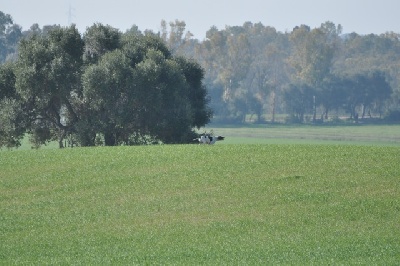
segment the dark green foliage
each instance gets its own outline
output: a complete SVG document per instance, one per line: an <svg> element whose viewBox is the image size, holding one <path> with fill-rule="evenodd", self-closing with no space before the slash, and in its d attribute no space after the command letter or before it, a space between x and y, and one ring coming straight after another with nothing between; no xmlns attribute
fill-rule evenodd
<svg viewBox="0 0 400 266"><path fill-rule="evenodd" d="M15 87L15 82L16 78L14 72L14 65L10 63L5 63L7 64L0 65L0 148L3 146L10 148L11 147L17 147L21 145L20 141L23 137L25 132L24 125L23 113L24 111L19 100Z"/></svg>
<svg viewBox="0 0 400 266"><path fill-rule="evenodd" d="M0 65L0 99L9 98L14 98L16 97L16 93L15 84L16 79L14 71L14 65L10 63L5 63L7 64Z"/></svg>
<svg viewBox="0 0 400 266"><path fill-rule="evenodd" d="M8 148L15 147L19 147L21 144L21 140L25 133L25 122L23 110L20 104L17 100L10 98L5 98L0 100L0 148L4 146Z"/></svg>
<svg viewBox="0 0 400 266"><path fill-rule="evenodd" d="M180 143L190 141L192 128L204 126L210 119L211 113L207 106L207 93L202 83L203 71L199 65L186 59L173 57L162 40L157 36L150 33L142 34L137 31L129 31L121 36L121 49L116 49L101 56L96 64L89 65L82 76L83 96L98 122L91 125L91 132L97 132L102 134L105 145L133 144L152 143L158 140L167 143Z"/></svg>
<svg viewBox="0 0 400 266"><path fill-rule="evenodd" d="M118 29L113 28L107 25L107 26L97 23L87 29L84 35L85 48L84 55L85 60L89 63L95 63L103 55L107 52L112 51L120 47L120 42L121 34Z"/></svg>
<svg viewBox="0 0 400 266"><path fill-rule="evenodd" d="M204 71L198 63L192 60L188 60L182 57L178 57L177 62L182 70L186 80L188 84L187 96L191 104L194 108L194 112L193 117L194 117L192 127L200 127L208 123L212 112L208 105L210 99L207 96L207 91L203 83L201 82L204 78Z"/></svg>
<svg viewBox="0 0 400 266"><path fill-rule="evenodd" d="M80 94L81 88L80 80L81 76L83 46L84 44L75 26L65 28L55 27L45 36L37 34L32 35L32 37L22 40L19 49L19 55L15 70L16 80L16 89L21 99L22 105L27 107L26 118L29 122L27 131L37 132L36 128L46 129L45 132L51 132L51 134L41 134L38 138L40 143L54 139L58 139L60 147L63 147L63 140L68 133L74 130L74 125L78 119L78 115L74 107L76 96Z"/></svg>
<svg viewBox="0 0 400 266"><path fill-rule="evenodd" d="M33 146L38 147L52 140L58 140L60 148L64 146L66 138L70 144L84 146L102 145L106 146L148 144L161 142L166 143L178 143L187 142L192 139L194 126L198 128L208 123L211 115L208 105L207 93L203 84L204 73L199 64L184 58L174 57L160 37L150 32L144 34L134 29L124 34L109 26L95 24L86 31L82 39L74 25L66 28L54 27L45 32L39 29L20 42L18 60L12 68L7 65L0 69L0 77L1 99L12 99L2 102L2 115L0 121L4 121L1 146L16 143L23 133L29 133ZM23 131L15 132L17 127ZM7 115L11 109L15 111Z"/></svg>

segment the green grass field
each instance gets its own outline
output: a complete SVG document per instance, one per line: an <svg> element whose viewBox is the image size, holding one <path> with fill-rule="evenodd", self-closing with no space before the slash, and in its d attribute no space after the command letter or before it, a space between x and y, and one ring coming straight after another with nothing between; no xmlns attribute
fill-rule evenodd
<svg viewBox="0 0 400 266"><path fill-rule="evenodd" d="M400 146L400 125L375 125L355 124L334 126L324 125L317 126L311 125L281 125L277 124L273 125L252 125L244 127L238 126L209 126L199 131L201 133L207 131L213 130L216 135L222 135L227 136L227 140L223 143L232 144L324 144L378 145L393 146Z"/></svg>
<svg viewBox="0 0 400 266"><path fill-rule="evenodd" d="M20 264L39 265L76 264L85 265L168 264L181 265L204 264L219 265L258 264L325 265L329 264L398 265L400 258L400 147L377 145L250 144L249 144L217 145L212 146L192 145L172 145L131 147L54 149L5 151L0 153L0 265Z"/></svg>

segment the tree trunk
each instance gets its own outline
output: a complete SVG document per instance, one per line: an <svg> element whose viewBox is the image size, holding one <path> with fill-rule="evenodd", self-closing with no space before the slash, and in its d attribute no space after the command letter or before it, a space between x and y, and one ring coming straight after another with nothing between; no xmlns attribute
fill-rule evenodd
<svg viewBox="0 0 400 266"><path fill-rule="evenodd" d="M105 146L114 146L116 145L116 141L115 136L113 133L106 133L105 132L104 137Z"/></svg>
<svg viewBox="0 0 400 266"><path fill-rule="evenodd" d="M325 116L324 117L326 121L328 118L328 114L329 110L327 107L325 110Z"/></svg>
<svg viewBox="0 0 400 266"><path fill-rule="evenodd" d="M271 123L274 123L275 121L276 104L276 95L274 91L273 90L271 97L272 95L272 108L271 113L272 117L271 119Z"/></svg>
<svg viewBox="0 0 400 266"><path fill-rule="evenodd" d="M313 123L317 122L316 121L316 96L313 96Z"/></svg>
<svg viewBox="0 0 400 266"><path fill-rule="evenodd" d="M366 110L366 107L363 103L362 114L362 119L364 119Z"/></svg>
<svg viewBox="0 0 400 266"><path fill-rule="evenodd" d="M62 129L59 129L59 137L58 141L59 143L59 147L60 149L64 148L64 144L63 143L64 140L66 135L66 131Z"/></svg>

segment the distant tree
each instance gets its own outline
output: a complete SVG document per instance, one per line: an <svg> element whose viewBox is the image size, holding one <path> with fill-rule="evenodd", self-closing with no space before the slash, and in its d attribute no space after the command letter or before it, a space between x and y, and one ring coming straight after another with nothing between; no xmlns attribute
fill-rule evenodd
<svg viewBox="0 0 400 266"><path fill-rule="evenodd" d="M168 40L169 48L172 52L176 51L183 42L184 41L186 24L184 21L175 20L174 22L169 22L170 28L169 36Z"/></svg>
<svg viewBox="0 0 400 266"><path fill-rule="evenodd" d="M240 121L244 122L246 116L251 109L250 102L249 93L247 93L247 87L244 81L250 69L251 61L251 49L249 41L245 33L239 33L241 34L228 36L227 45L228 43L227 58L227 63L220 73L221 80L226 87L225 94L225 101L230 102L232 107L232 111L237 115L235 115Z"/></svg>
<svg viewBox="0 0 400 266"><path fill-rule="evenodd" d="M304 82L311 86L315 86L321 84L323 79L330 71L334 54L334 47L331 41L331 32L325 32L325 28L317 28L312 30L307 26L302 25L301 27L296 27L291 34L290 39L293 46L293 53L291 59L291 63L296 71L296 77L299 78L299 81Z"/></svg>
<svg viewBox="0 0 400 266"><path fill-rule="evenodd" d="M353 118L359 115L363 118L365 117L366 111L370 112L373 106L382 116L384 104L390 97L392 90L385 77L382 72L373 72L371 73L361 73L354 75L349 76L343 79L344 85L345 91L346 89L345 95L347 96L346 103L347 108L350 113L350 117ZM358 114L357 109L361 108L361 114Z"/></svg>
<svg viewBox="0 0 400 266"><path fill-rule="evenodd" d="M358 74L349 76L346 79L346 94L347 98L346 103L347 109L350 114L350 118L354 119L359 117L359 112L358 114L357 108L362 105L365 95L365 89L367 85L368 87L368 80L366 75L362 74Z"/></svg>
<svg viewBox="0 0 400 266"><path fill-rule="evenodd" d="M11 16L11 15L3 13L4 12L0 11L0 33L4 34L4 33L9 25L13 24L13 20Z"/></svg>
<svg viewBox="0 0 400 266"><path fill-rule="evenodd" d="M346 103L347 94L348 90L347 91L348 86L352 86L349 81L341 77L333 75L329 75L323 82L322 85L322 89L319 91L318 96L319 101L323 107L323 115L325 119L328 119L329 112L333 110L338 110L343 107Z"/></svg>
<svg viewBox="0 0 400 266"><path fill-rule="evenodd" d="M392 88L386 80L385 74L379 71L375 71L367 75L367 83L364 87L364 95L362 105L362 113L361 117L364 118L367 111L370 117L371 115L371 109L376 109L381 117L383 112L383 107L385 106L385 102L390 98L392 92Z"/></svg>
<svg viewBox="0 0 400 266"><path fill-rule="evenodd" d="M163 19L160 24L161 29L160 36L165 43L169 42L168 41L168 29L167 22Z"/></svg>
<svg viewBox="0 0 400 266"><path fill-rule="evenodd" d="M8 45L6 41L6 31L9 26L13 24L13 22L12 17L8 14L4 14L4 13L0 11L0 62L4 62L6 58L8 51Z"/></svg>
<svg viewBox="0 0 400 266"><path fill-rule="evenodd" d="M8 60L15 60L16 56L17 47L18 43L22 36L22 28L18 25L13 23L13 20L11 16L0 11L0 64Z"/></svg>
<svg viewBox="0 0 400 266"><path fill-rule="evenodd" d="M42 33L42 31L38 23L33 23L35 24L32 24L29 30L29 33L32 35L38 35ZM27 37L29 37L28 35Z"/></svg>
<svg viewBox="0 0 400 266"><path fill-rule="evenodd" d="M196 49L196 58L197 60L205 70L205 83L208 89L208 92L211 98L210 104L216 115L223 116L228 113L227 108L227 104L226 100L229 95L231 89L226 86L231 86L231 80L221 79L221 72L227 64L227 33L223 31L219 31L214 25L206 33L206 38Z"/></svg>
<svg viewBox="0 0 400 266"><path fill-rule="evenodd" d="M341 76L355 76L360 74L370 76L374 72L378 73L380 72L393 90L393 94L391 96L391 101L385 101L387 107L394 109L398 108L399 102L395 100L396 96L394 95L400 95L398 90L400 83L400 73L398 70L400 66L400 39L398 34L392 33L387 33L379 35L374 34L360 35L356 33L346 35L343 40L341 52L335 62L334 69L336 73ZM380 113L382 112L377 107L375 103L370 106L371 111L375 110Z"/></svg>
<svg viewBox="0 0 400 266"><path fill-rule="evenodd" d="M341 26L336 27L332 22L326 22L319 28L311 29L307 26L296 27L290 35L290 39L293 45L293 53L290 61L295 70L295 80L306 84L317 89L316 93L321 90L323 81L331 72L333 64L333 60L336 50L337 50L338 36L341 32ZM316 121L316 106L314 106L313 113L313 121ZM313 96L316 97L317 93Z"/></svg>
<svg viewBox="0 0 400 266"><path fill-rule="evenodd" d="M300 122L300 123L304 122L305 114L310 113L313 109L314 105L313 98L315 95L315 89L305 84L300 84L296 85L291 83L284 91L284 99L286 104L286 108L291 117L291 122Z"/></svg>
<svg viewBox="0 0 400 266"><path fill-rule="evenodd" d="M277 101L277 95L281 93L282 88L288 81L288 74L286 68L285 60L289 57L284 49L280 49L276 46L280 43L275 43L266 47L265 57L265 61L267 65L268 72L267 73L268 80L266 82L267 89L271 96L271 122L275 122L275 117Z"/></svg>
<svg viewBox="0 0 400 266"><path fill-rule="evenodd" d="M189 31L186 30L186 25L185 21L176 20L168 23L164 20L162 20L160 25L161 29L160 30L159 35L163 41L167 44L168 49L170 50L172 54L179 56L183 56L187 57L192 58L194 57L195 49L198 44L198 40L193 39L193 34Z"/></svg>
<svg viewBox="0 0 400 266"><path fill-rule="evenodd" d="M235 120L244 121L245 116L250 109L248 93L242 93L246 85L245 79L249 71L251 60L250 43L245 33L239 33L238 28L229 28L224 31L219 31L212 27L207 33L208 39L203 45L205 50L203 54L205 61L205 66L208 74L212 76L209 82L212 87L220 88L219 94L213 106L219 111L219 115L227 114L228 109L229 116Z"/></svg>

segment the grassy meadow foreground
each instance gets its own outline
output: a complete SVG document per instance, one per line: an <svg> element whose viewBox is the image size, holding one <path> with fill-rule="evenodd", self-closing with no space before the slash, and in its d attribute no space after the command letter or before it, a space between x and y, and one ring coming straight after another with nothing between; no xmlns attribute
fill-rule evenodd
<svg viewBox="0 0 400 266"><path fill-rule="evenodd" d="M396 265L400 260L400 147L340 145L247 144L243 145L167 145L161 146L80 148L0 152L0 264L88 264L92 265L141 264L365 264Z"/></svg>

